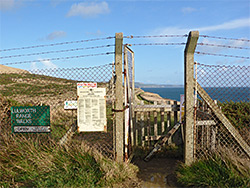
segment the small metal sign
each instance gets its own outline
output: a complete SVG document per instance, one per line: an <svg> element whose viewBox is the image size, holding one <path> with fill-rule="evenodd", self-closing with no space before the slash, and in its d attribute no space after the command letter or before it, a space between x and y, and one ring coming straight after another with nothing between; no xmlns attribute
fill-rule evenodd
<svg viewBox="0 0 250 188"><path fill-rule="evenodd" d="M185 106L184 101L184 94L181 94L180 97L180 121L178 122L182 123L184 118L184 104Z"/></svg>
<svg viewBox="0 0 250 188"><path fill-rule="evenodd" d="M11 108L11 118L12 132L17 133L35 133L50 132L50 107L48 106L14 106L12 107Z"/></svg>
<svg viewBox="0 0 250 188"><path fill-rule="evenodd" d="M65 101L64 104L64 109L67 110L76 110L77 108L77 101Z"/></svg>

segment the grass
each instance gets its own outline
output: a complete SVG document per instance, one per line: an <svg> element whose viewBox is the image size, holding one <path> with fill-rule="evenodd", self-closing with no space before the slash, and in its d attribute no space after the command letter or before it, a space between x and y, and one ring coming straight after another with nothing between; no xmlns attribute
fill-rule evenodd
<svg viewBox="0 0 250 188"><path fill-rule="evenodd" d="M0 77L0 85L4 86L0 92L3 96L24 95L32 97L47 94L53 95L54 94L58 94L58 92L62 92L60 93L66 92L70 90L76 90L76 81L72 81L70 80L52 77L48 76L32 74L1 74Z"/></svg>
<svg viewBox="0 0 250 188"><path fill-rule="evenodd" d="M199 160L195 162L190 166L186 166L185 164L181 164L178 169L177 172L178 181L184 186L205 187L250 187L250 164L249 160L242 158L228 150L224 149L219 149L213 153L208 153L204 158ZM225 115L236 128L242 133L243 139L249 143L250 104L249 102L234 102L230 101L232 102L219 103L222 111Z"/></svg>
<svg viewBox="0 0 250 188"><path fill-rule="evenodd" d="M47 138L47 136L38 136L30 135L28 136L18 135L16 136L11 136L8 138L5 137L0 154L1 167L0 176L1 178L0 185L10 187L10 186L41 187L50 187L56 185L60 187L76 187L82 185L89 187L93 186L98 183L103 175L100 166L88 152L82 152L76 147L71 148L67 151L63 148L59 147L53 140ZM11 146L7 145L11 143Z"/></svg>
<svg viewBox="0 0 250 188"><path fill-rule="evenodd" d="M112 185L114 183L121 182L130 177L131 173L129 168L127 168L126 164L118 164L108 159L102 158L100 154L97 158L98 152L94 153L90 150L86 151L87 146L83 144L72 145L66 149L59 146L53 139L46 135L39 136L35 135L14 135L10 136L4 135L2 145L1 143L0 158L0 186L9 187L90 187L100 187ZM108 177L109 172L113 177Z"/></svg>
<svg viewBox="0 0 250 188"><path fill-rule="evenodd" d="M129 186L131 182L137 182L136 178L137 168L131 164L119 163L103 156L95 148L91 147L84 141L74 140L66 147L62 147L57 143L70 126L64 123L69 121L71 117L71 113L65 113L61 112L55 115L51 123L52 134L11 134L9 118L7 113L1 115L1 119L3 116L3 121L1 122L0 143L0 187L112 187L116 185L120 187L127 184ZM4 101L0 96L0 106L2 105L8 108L13 105L23 105L13 100Z"/></svg>
<svg viewBox="0 0 250 188"><path fill-rule="evenodd" d="M187 186L202 187L229 187L227 188L236 187L250 187L250 166L249 162L245 159L240 159L231 153L227 151L217 152L212 154L201 160L194 162L191 166L187 166L182 163L177 170L177 174L178 182L182 184L182 186L189 187Z"/></svg>
<svg viewBox="0 0 250 188"><path fill-rule="evenodd" d="M141 94L144 94L142 93L138 94L137 97L137 98L142 101L144 101L144 104L149 105L149 104L153 104L153 102L151 101L146 100L141 97Z"/></svg>

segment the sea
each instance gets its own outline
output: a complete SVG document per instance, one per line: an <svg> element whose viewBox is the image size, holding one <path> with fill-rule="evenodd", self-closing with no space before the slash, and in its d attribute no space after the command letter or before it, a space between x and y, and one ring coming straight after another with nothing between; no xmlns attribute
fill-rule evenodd
<svg viewBox="0 0 250 188"><path fill-rule="evenodd" d="M210 96L213 100L217 100L221 102L229 101L238 102L242 101L245 102L249 102L250 100L250 87L205 87L204 89ZM180 95L183 94L184 94L184 89L183 87L181 88L140 88L143 90L147 92L156 93L160 95L161 97L174 100L180 101Z"/></svg>

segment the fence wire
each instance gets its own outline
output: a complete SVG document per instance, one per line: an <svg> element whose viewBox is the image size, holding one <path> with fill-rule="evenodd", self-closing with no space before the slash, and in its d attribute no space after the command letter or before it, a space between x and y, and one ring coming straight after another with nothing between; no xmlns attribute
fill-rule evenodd
<svg viewBox="0 0 250 188"><path fill-rule="evenodd" d="M247 156L244 148L250 148L250 66L233 66L197 64L197 85L200 85L211 98L215 108L213 108L208 99L203 97L198 89L197 105L195 108L195 116L194 116L196 124L195 129L195 157L199 159L203 157L210 152L223 148L229 149L231 151L236 153L241 156ZM222 121L220 113L228 119L231 125ZM238 137L242 138L246 144L244 147L239 141ZM232 125L234 129L228 129ZM218 108L216 113L217 106Z"/></svg>
<svg viewBox="0 0 250 188"><path fill-rule="evenodd" d="M83 133L85 132L77 133L73 138L73 139L86 142L89 145L100 151L104 155L113 159L113 117L112 106L115 100L114 93L114 78L112 64L106 64L106 65L84 68L63 68L31 70L29 71L18 69L14 71L0 71L0 99L1 129L5 129L10 132L11 120L10 110L11 106L50 106L50 119L51 131L50 135L58 141L66 133L77 119L77 110L64 110L64 102L67 101L77 100L77 82L86 82L91 83L96 82L98 88L106 88L107 126L107 132Z"/></svg>

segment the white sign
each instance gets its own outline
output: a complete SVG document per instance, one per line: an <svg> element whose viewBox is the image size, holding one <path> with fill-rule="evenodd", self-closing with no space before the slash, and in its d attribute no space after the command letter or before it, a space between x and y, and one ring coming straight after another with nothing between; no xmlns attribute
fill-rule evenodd
<svg viewBox="0 0 250 188"><path fill-rule="evenodd" d="M14 132L17 133L40 133L38 132L45 133L49 133L50 131L50 126L15 126L14 128Z"/></svg>
<svg viewBox="0 0 250 188"><path fill-rule="evenodd" d="M65 101L64 104L64 109L67 110L73 110L77 109L77 101Z"/></svg>
<svg viewBox="0 0 250 188"><path fill-rule="evenodd" d="M184 95L182 95L184 94L180 95L180 123L184 122L183 121L184 115Z"/></svg>
<svg viewBox="0 0 250 188"><path fill-rule="evenodd" d="M78 132L87 132L102 131L106 131L107 126L106 119L106 98L105 100L106 93L106 89L104 88L79 88L78 86L77 90L78 100L77 106L78 106L77 110L78 122Z"/></svg>

